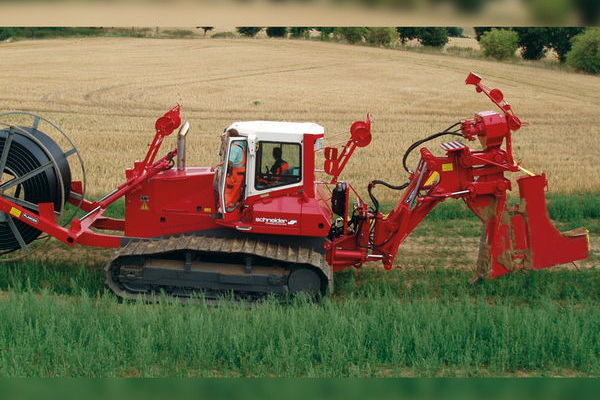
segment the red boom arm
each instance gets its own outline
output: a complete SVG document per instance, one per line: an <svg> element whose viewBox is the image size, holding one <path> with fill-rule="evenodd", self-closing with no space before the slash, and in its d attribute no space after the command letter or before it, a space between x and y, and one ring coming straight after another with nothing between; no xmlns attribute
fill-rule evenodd
<svg viewBox="0 0 600 400"><path fill-rule="evenodd" d="M467 205L483 222L484 226L476 271L476 278L495 277L520 269L539 269L587 258L588 250L587 230L581 229L563 233L558 232L549 220L545 199L547 180L545 175L522 176L517 179L521 202L517 207L507 207L507 191L511 189L511 181L504 176L505 172L516 172L521 168L513 162L511 142L511 131L520 128L523 124L514 114L509 104L504 101L503 94L497 89L490 90L480 84L480 78L474 74L470 74L465 83L476 85L478 92L484 92L505 113L487 112L478 113L473 120L466 120L461 123L462 136L469 140L479 139L484 150L474 151L462 143L457 141L442 144L442 149L446 151L446 157L435 157L426 147L420 150L421 158L417 168L410 176L408 186L401 200L388 216L370 211L366 203L360 201L354 213L359 216L353 231L332 240L328 245L328 260L337 270L352 266L361 266L365 261L381 260L387 270L392 268L399 246L436 205L448 198L463 199ZM506 149L501 148L506 140Z"/></svg>

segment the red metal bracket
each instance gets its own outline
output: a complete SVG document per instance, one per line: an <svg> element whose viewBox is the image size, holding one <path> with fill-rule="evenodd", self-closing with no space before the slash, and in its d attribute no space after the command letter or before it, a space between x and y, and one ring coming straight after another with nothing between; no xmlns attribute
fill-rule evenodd
<svg viewBox="0 0 600 400"><path fill-rule="evenodd" d="M326 147L324 152L325 156L324 170L328 174L332 176L330 183L337 183L338 178L344 169L357 147L365 147L369 145L372 139L371 130L371 125L373 121L372 115L368 113L365 121L357 121L353 123L350 129L351 136L342 148L340 153L337 148L331 147Z"/></svg>
<svg viewBox="0 0 600 400"><path fill-rule="evenodd" d="M153 164L159 150L165 137L173 133L181 124L181 115L180 117L181 106L177 104L156 121L155 125L156 133L154 138L148 149L146 156L142 162L136 165L135 173L139 175L149 165Z"/></svg>
<svg viewBox="0 0 600 400"><path fill-rule="evenodd" d="M474 85L477 92L483 92L495 104L502 110L506 117L511 130L516 131L526 124L519 119L514 113L510 104L504 100L504 94L498 89L490 89L480 83L482 78L478 75L472 72L468 76L464 82L468 85Z"/></svg>

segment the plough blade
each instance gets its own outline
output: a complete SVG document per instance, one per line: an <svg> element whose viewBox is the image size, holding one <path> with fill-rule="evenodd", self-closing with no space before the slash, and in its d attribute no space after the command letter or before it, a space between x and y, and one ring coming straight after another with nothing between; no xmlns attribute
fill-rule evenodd
<svg viewBox="0 0 600 400"><path fill-rule="evenodd" d="M525 176L518 179L521 203L525 203L524 217L527 225L527 236L533 269L540 269L588 258L589 246L589 238L587 229L582 228L562 233L556 229L550 220L547 210L545 195L547 180L545 175L536 175L534 176Z"/></svg>
<svg viewBox="0 0 600 400"><path fill-rule="evenodd" d="M582 228L566 232L560 232L552 223L549 217L546 204L545 191L547 184L546 175L541 175L523 176L517 179L520 192L520 203L517 207L507 210L501 211L486 222L486 231L482 239L478 263L478 277L484 277L495 278L517 270L537 270L588 258L589 248L589 240L588 231Z"/></svg>

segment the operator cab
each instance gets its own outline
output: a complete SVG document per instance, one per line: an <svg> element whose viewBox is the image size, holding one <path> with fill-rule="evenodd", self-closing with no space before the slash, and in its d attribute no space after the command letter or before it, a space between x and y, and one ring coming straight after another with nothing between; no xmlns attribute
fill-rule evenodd
<svg viewBox="0 0 600 400"><path fill-rule="evenodd" d="M254 189L262 191L295 184L301 182L301 162L302 158L301 149L301 145L296 143L276 142L272 142L260 141L256 153L256 166L255 170L256 174L254 181Z"/></svg>
<svg viewBox="0 0 600 400"><path fill-rule="evenodd" d="M259 121L235 122L224 130L220 165L215 176L215 180L220 214L224 222L241 223L234 226L240 230L248 230L257 231L257 225L273 225L284 226L288 229L301 229L303 206L309 196L315 198L315 186L314 182L315 162L314 152L321 143L324 135L324 128L318 124L310 123ZM237 167L241 159L245 162L243 168ZM239 156L242 148L245 152L244 157Z"/></svg>

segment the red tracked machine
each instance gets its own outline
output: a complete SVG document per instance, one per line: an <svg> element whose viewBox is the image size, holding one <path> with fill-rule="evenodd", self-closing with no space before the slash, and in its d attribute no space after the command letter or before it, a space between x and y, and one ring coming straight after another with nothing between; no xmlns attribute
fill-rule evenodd
<svg viewBox="0 0 600 400"><path fill-rule="evenodd" d="M182 300L201 293L208 298L230 293L240 298L257 298L269 294L323 294L332 289L334 272L347 268L360 267L369 261L380 261L387 270L392 268L400 244L437 204L449 198L461 199L485 224L474 278L496 277L518 270L540 269L588 257L588 232L584 229L561 233L550 223L545 204L546 176L533 174L520 167L512 155L512 133L523 126L498 89L488 90L477 75L471 73L465 82L488 96L501 112L485 111L411 145L401 161L408 174L408 182L395 186L375 179L367 187L372 204L365 203L349 183L338 179L356 149L371 144L371 117L351 125L349 141L341 148L324 147L324 128L314 123L255 121L233 123L225 130L220 151L221 162L216 168L185 166L185 140L190 123L182 123L178 105L156 121L156 133L145 158L126 171L126 181L98 201L85 200L83 182L72 179L72 161L78 154L75 148L65 151L39 127L41 121L62 132L48 121L34 115L31 125L4 124L0 126L0 249L6 253L19 251L27 253L43 232L67 244L119 249L106 268L108 286L121 298L139 298L163 291ZM424 143L446 135L479 142L481 150L473 150L458 139L441 144L445 156L435 156L428 148L419 148L421 158L413 171L406 166L408 155ZM382 214L373 191L378 185L404 192L389 215ZM510 208L507 204L507 192L513 188L505 173L526 172L517 179L521 204ZM107 207L125 197L126 209L124 220L105 217ZM162 142L179 127L177 148L157 159ZM67 203L86 213L66 226L60 224ZM316 180L315 153L324 150L326 180ZM228 206L234 170L241 185L235 207ZM10 119L15 113L1 115Z"/></svg>

